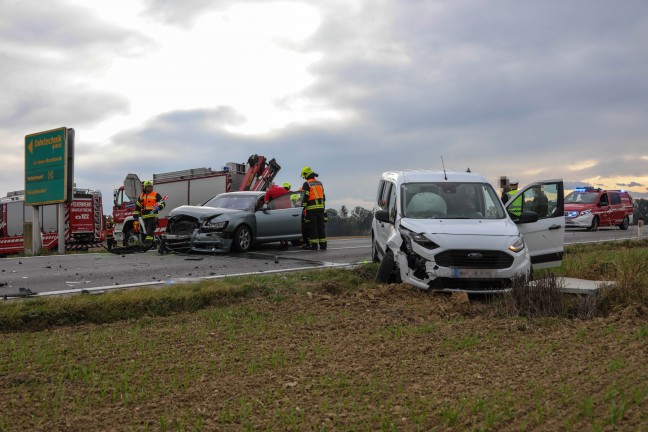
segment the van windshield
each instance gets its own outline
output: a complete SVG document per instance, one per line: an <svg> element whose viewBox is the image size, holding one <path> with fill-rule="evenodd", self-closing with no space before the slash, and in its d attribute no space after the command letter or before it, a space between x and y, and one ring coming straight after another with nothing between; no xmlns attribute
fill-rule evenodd
<svg viewBox="0 0 648 432"><path fill-rule="evenodd" d="M406 183L401 186L402 196L402 209L403 217L419 219L505 219L505 211L498 196L490 184L480 183L432 182L424 183Z"/></svg>
<svg viewBox="0 0 648 432"><path fill-rule="evenodd" d="M593 204L600 193L597 192L573 192L565 197L564 203Z"/></svg>

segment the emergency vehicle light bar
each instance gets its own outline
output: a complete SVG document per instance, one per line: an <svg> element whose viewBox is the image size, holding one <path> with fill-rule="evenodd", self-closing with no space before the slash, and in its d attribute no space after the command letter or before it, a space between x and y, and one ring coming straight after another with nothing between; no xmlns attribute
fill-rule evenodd
<svg viewBox="0 0 648 432"><path fill-rule="evenodd" d="M603 189L599 188L595 188L590 186L586 187L580 187L574 188L574 191L577 192L587 192L600 191Z"/></svg>

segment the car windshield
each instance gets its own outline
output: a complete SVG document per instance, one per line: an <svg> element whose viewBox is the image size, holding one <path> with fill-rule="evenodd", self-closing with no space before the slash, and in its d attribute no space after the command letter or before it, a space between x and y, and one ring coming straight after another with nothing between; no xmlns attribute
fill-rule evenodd
<svg viewBox="0 0 648 432"><path fill-rule="evenodd" d="M498 196L490 184L480 183L433 182L427 183L407 183L402 185L402 208L403 217L419 219L501 219L505 218L505 211Z"/></svg>
<svg viewBox="0 0 648 432"><path fill-rule="evenodd" d="M253 212L255 211L255 206L257 202L257 196L251 195L233 195L223 194L215 197L208 201L204 206L237 210L245 210Z"/></svg>
<svg viewBox="0 0 648 432"><path fill-rule="evenodd" d="M593 204L598 196L598 192L573 192L566 196L564 201L565 203L588 204Z"/></svg>

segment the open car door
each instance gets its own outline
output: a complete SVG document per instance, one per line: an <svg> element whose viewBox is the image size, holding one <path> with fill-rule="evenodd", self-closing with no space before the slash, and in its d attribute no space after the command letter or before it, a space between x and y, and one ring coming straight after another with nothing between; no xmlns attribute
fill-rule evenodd
<svg viewBox="0 0 648 432"><path fill-rule="evenodd" d="M564 248L564 233L565 229L564 206L564 189L562 180L546 180L530 184L521 189L505 206L510 217L516 224L523 237L530 254L533 268L538 269L556 267L561 265ZM531 211L537 213L538 221L525 223L520 221L521 212Z"/></svg>

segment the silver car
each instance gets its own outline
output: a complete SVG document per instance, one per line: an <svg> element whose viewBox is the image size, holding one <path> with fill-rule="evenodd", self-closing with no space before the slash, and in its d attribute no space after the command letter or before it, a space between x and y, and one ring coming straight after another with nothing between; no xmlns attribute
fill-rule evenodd
<svg viewBox="0 0 648 432"><path fill-rule="evenodd" d="M264 204L265 192L246 191L219 194L201 206L181 206L171 211L166 231L162 236L161 253L168 251L221 252L246 252L255 244L287 240L296 243L301 239L301 221L303 192L290 192Z"/></svg>

